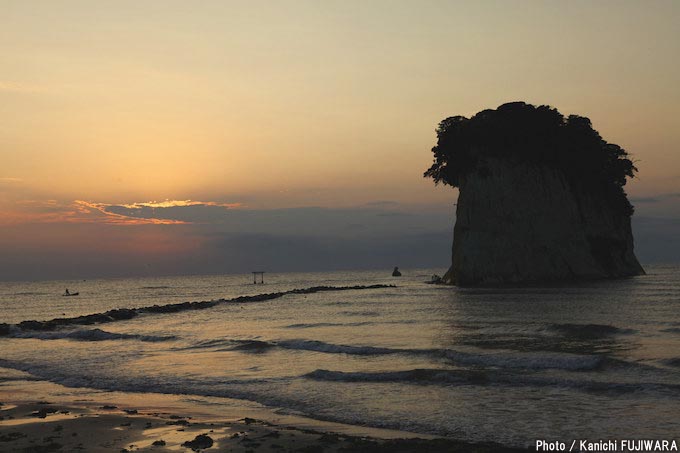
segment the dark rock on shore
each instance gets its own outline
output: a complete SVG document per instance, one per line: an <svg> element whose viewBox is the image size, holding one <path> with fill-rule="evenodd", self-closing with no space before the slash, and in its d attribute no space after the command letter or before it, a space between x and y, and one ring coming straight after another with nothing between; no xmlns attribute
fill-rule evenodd
<svg viewBox="0 0 680 453"><path fill-rule="evenodd" d="M206 434L203 434L196 436L194 440L185 442L181 446L192 449L194 451L205 449L212 447L213 443L213 439Z"/></svg>
<svg viewBox="0 0 680 453"><path fill-rule="evenodd" d="M30 416L31 416L43 419L47 417L50 414L56 413L58 409L50 409L44 408L37 411L31 413Z"/></svg>

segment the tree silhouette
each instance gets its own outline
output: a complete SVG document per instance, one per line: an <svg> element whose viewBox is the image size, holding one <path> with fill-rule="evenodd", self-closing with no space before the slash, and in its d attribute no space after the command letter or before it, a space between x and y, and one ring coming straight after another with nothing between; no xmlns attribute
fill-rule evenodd
<svg viewBox="0 0 680 453"><path fill-rule="evenodd" d="M522 102L514 102L501 105L495 110L484 110L469 118L462 116L449 117L440 122L437 128L437 145L433 148L434 162L423 176L434 178L435 184L442 183L455 187L460 187L461 176L474 171L484 174L483 158L492 157L512 160L518 162L547 165L562 171L570 184L591 191L597 191L609 199L618 211L628 216L632 215L633 209L627 198L623 188L628 178L633 178L637 169L620 146L606 142L592 126L588 118L575 115L564 117L557 109L544 105L538 107Z"/></svg>

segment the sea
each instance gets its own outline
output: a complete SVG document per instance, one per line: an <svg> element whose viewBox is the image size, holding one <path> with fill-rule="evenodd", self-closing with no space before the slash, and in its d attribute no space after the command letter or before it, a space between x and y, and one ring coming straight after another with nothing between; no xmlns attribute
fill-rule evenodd
<svg viewBox="0 0 680 453"><path fill-rule="evenodd" d="M359 426L392 429L477 442L495 442L509 446L530 447L538 440L605 439L672 439L680 434L680 268L676 265L648 265L647 275L626 279L526 288L460 288L427 284L433 274L442 274L444 269L402 269L402 277L391 277L390 270L301 273L265 273L263 284L254 284L251 274L0 283L0 323L11 324L9 335L0 336L0 383L18 376L61 384L67 389L183 395L198 403L228 398L258 403L281 413ZM116 308L133 308L212 300L222 300L209 308L168 313L143 313L131 319L92 325L65 325L50 331L21 330L15 325L25 320L48 320L103 312ZM291 294L268 300L229 300L237 297L320 286L377 285L395 286L366 289ZM80 296L62 297L66 288Z"/></svg>

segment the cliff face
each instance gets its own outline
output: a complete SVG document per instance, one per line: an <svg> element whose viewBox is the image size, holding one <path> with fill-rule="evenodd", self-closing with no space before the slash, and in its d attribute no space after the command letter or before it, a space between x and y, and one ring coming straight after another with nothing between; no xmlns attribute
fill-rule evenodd
<svg viewBox="0 0 680 453"><path fill-rule="evenodd" d="M444 277L444 282L461 286L550 282L631 276L645 273L633 253L633 239L629 216L614 208L602 193L583 189L567 179L563 172L551 166L490 157L483 157L474 170L460 175L456 225L454 231L452 266Z"/></svg>

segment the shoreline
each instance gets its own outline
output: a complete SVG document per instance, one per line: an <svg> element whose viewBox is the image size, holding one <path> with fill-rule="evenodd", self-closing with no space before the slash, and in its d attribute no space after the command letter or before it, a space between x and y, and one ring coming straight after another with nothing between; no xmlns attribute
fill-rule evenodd
<svg viewBox="0 0 680 453"><path fill-rule="evenodd" d="M140 394L65 387L48 381L13 379L0 382L0 452L189 452L193 451L276 452L298 451L303 452L414 452L418 451L441 452L509 452L528 451L495 444L480 444L407 432L320 421L301 416L282 414L253 402L221 398L194 398L190 395Z"/></svg>

